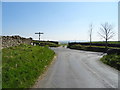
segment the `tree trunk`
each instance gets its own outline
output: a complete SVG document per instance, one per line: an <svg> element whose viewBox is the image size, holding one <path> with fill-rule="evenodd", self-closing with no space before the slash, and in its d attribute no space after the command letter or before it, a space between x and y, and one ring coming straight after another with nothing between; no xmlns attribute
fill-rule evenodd
<svg viewBox="0 0 120 90"><path fill-rule="evenodd" d="M90 38L90 48L91 46L91 36Z"/></svg>
<svg viewBox="0 0 120 90"><path fill-rule="evenodd" d="M108 42L106 38L106 42L105 47L107 53L108 47Z"/></svg>

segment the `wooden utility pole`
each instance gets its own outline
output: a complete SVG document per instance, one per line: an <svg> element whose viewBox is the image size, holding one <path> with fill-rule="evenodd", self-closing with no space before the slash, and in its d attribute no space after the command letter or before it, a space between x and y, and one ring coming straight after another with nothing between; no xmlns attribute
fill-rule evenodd
<svg viewBox="0 0 120 90"><path fill-rule="evenodd" d="M45 33L37 32L39 33L35 33L35 34L39 34L39 42L40 40L40 35Z"/></svg>

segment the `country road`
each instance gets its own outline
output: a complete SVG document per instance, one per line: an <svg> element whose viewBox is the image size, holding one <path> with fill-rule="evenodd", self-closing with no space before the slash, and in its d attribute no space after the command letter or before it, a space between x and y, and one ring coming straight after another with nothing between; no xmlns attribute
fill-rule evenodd
<svg viewBox="0 0 120 90"><path fill-rule="evenodd" d="M56 53L57 56L55 61L54 62L49 68L45 75L42 79L38 81L34 87L35 88L117 88L118 86L118 71L112 68L111 67L104 64L99 60L103 55L102 53L94 52L85 51L77 50L73 50L61 47L57 48L52 48Z"/></svg>

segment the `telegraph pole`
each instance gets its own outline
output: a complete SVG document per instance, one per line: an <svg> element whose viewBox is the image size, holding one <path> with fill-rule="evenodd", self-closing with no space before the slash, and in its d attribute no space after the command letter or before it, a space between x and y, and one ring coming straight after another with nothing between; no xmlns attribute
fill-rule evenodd
<svg viewBox="0 0 120 90"><path fill-rule="evenodd" d="M40 40L40 35L45 33L37 32L39 33L35 33L35 34L39 34L39 42Z"/></svg>

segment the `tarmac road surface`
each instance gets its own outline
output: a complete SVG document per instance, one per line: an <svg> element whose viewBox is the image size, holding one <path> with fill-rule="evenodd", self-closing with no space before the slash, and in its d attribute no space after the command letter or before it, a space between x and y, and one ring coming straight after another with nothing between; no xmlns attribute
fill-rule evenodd
<svg viewBox="0 0 120 90"><path fill-rule="evenodd" d="M77 50L73 50L62 47L57 47L59 48L51 48L56 52L57 56L55 62L50 66L46 73L44 77L37 82L34 87L35 88L118 88L118 71L111 67L102 63L100 60L100 59L103 55L103 53L93 52Z"/></svg>

